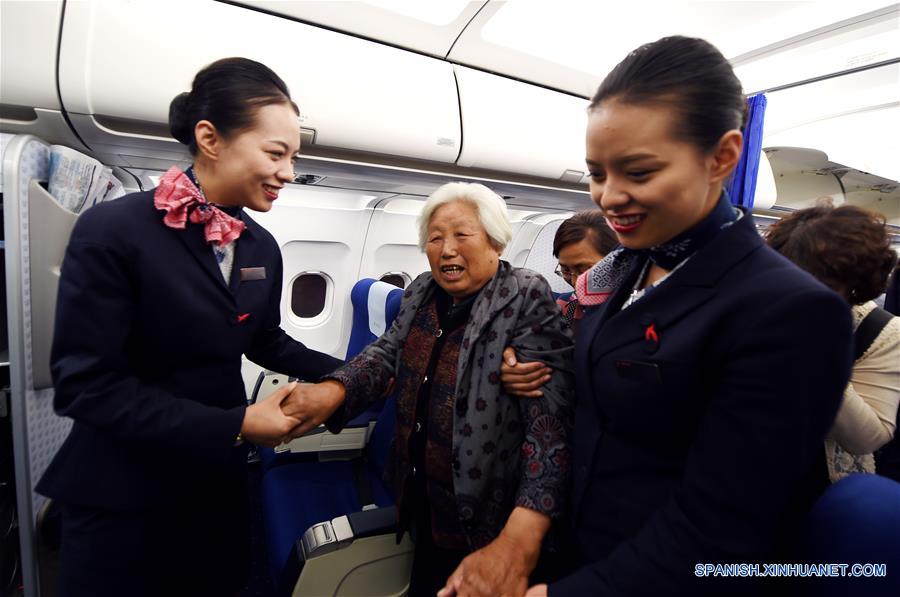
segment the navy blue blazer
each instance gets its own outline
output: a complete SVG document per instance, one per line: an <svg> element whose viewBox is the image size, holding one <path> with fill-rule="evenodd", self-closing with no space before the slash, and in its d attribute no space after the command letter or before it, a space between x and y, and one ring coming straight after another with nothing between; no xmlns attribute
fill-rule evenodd
<svg viewBox="0 0 900 597"><path fill-rule="evenodd" d="M239 215L248 227L237 242L231 280L226 286L211 247L204 241L203 226L189 223L184 230L168 228L153 203L153 191L146 191L93 207L77 219L62 265L51 364L55 392L54 405L58 414L75 419L72 430L36 488L40 493L72 504L121 509L176 503L177 499L234 490L246 470L246 448L234 446L247 403L241 372L241 354L265 368L306 379L316 379L342 364L340 360L309 349L291 338L279 327L283 261L274 238L243 211ZM243 268L266 268L263 279L240 279Z"/></svg>
<svg viewBox="0 0 900 597"><path fill-rule="evenodd" d="M812 473L824 459L823 439L835 416L851 371L851 321L847 302L763 244L749 214L719 234L666 281L623 312L620 308L630 293L644 263L637 263L610 301L583 319L576 345L576 412L572 522L581 568L550 586L550 595L681 595L753 593L759 588L752 578L729 579L726 589L714 579L695 577L697 563L773 561L814 497L828 483L823 469L821 478Z"/></svg>

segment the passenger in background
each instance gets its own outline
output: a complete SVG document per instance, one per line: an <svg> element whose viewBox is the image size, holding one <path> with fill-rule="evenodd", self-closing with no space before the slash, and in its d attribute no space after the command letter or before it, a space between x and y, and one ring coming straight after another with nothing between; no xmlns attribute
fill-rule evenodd
<svg viewBox="0 0 900 597"><path fill-rule="evenodd" d="M553 255L559 260L555 273L574 288L576 279L618 246L618 240L606 222L602 210L584 210L563 221L557 230L553 242ZM519 362L513 349L508 347L504 350L501 368L501 377L504 388L509 394L527 397L537 397L541 395L540 389L534 388L535 383L540 384L548 380L553 370L540 362ZM575 335L584 311L574 292L559 296L556 301Z"/></svg>
<svg viewBox="0 0 900 597"><path fill-rule="evenodd" d="M62 265L51 361L57 413L74 419L73 429L36 488L62 505L61 595L84 597L235 595L245 583L250 559L246 474L248 441L274 447L300 422L282 413L279 403L292 388L277 391L272 399L248 407L241 372L242 355L264 367L298 377L317 379L342 363L290 339L280 327L282 260L276 240L243 210L269 211L281 188L294 178L292 162L301 145L297 110L282 79L264 65L241 57L217 61L196 74L191 92L178 95L171 103L169 119L172 136L189 147L194 165L185 171L173 166L160 180L158 188L90 208L76 222Z"/></svg>
<svg viewBox="0 0 900 597"><path fill-rule="evenodd" d="M874 452L892 440L895 431L900 393L900 319L877 307L874 299L882 294L898 256L891 248L883 216L858 207L845 205L837 208L817 207L797 211L783 218L768 229L766 239L770 246L843 297L851 306L855 336L856 355L850 380L844 391L842 404L825 443L830 479L834 482L853 472L875 473Z"/></svg>
<svg viewBox="0 0 900 597"><path fill-rule="evenodd" d="M386 333L319 385L300 388L284 404L286 415L304 420L299 433L326 420L334 432L384 392L391 377L396 377L397 421L392 464L387 472L397 498L401 531L412 529L416 547L410 596L460 595L522 595L538 560L543 539L553 520L562 512L569 469L572 389L571 334L553 301L547 282L536 272L512 267L499 256L512 236L505 204L499 196L481 184L449 183L430 195L419 218L419 246L427 255L431 271L420 275L406 290L397 318ZM500 356L506 345L512 345L520 355L547 363L556 370L539 398L514 399L505 394L499 380Z"/></svg>
<svg viewBox="0 0 900 597"><path fill-rule="evenodd" d="M553 241L553 254L559 261L556 273L574 289L576 279L618 246L618 240L606 222L601 210L586 210L577 213L563 222L558 228ZM565 298L556 300L573 329L573 333L577 333L577 325L583 315L583 310L574 293Z"/></svg>
<svg viewBox="0 0 900 597"><path fill-rule="evenodd" d="M749 214L732 206L722 187L741 157L744 98L731 66L718 50L703 40L672 36L637 48L609 73L590 103L586 145L591 194L623 245L584 275L588 292L609 298L583 318L575 350L576 385L572 525L578 559L575 571L551 584L532 587L527 595L759 595L765 588L754 578L705 578L694 574L698 563L770 562L787 557L812 500L828 485L822 442L834 418L850 373L851 323L847 302L764 245Z"/></svg>

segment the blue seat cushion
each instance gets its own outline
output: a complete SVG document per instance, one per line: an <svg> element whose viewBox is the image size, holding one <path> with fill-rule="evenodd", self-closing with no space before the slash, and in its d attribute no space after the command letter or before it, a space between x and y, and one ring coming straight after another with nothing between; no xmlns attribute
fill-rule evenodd
<svg viewBox="0 0 900 597"><path fill-rule="evenodd" d="M807 561L815 563L886 564L887 578L855 578L850 576L835 578L812 579L808 595L818 597L900 595L900 520L900 483L877 475L867 474L852 474L829 487L816 502L808 517L804 551Z"/></svg>
<svg viewBox="0 0 900 597"><path fill-rule="evenodd" d="M260 466L261 474L265 475L272 467L288 464L293 464L301 462L307 462L318 461L318 452L297 453L287 452L275 452L274 449L261 446L257 446L257 450L260 460Z"/></svg>

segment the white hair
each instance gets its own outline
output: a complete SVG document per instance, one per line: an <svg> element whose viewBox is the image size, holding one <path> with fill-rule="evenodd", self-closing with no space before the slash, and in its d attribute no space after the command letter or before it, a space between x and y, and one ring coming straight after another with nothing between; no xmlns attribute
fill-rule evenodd
<svg viewBox="0 0 900 597"><path fill-rule="evenodd" d="M499 195L484 185L477 183L451 182L443 185L430 195L425 204L417 221L419 229L419 248L424 252L427 241L428 228L435 211L440 207L446 204L458 201L466 202L474 206L478 215L481 225L494 245L501 251L505 248L512 236L512 231L505 202Z"/></svg>

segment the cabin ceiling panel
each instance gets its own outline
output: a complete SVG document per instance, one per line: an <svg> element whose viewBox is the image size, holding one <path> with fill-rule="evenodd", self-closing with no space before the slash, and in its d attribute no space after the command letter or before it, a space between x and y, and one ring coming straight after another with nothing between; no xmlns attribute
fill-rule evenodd
<svg viewBox="0 0 900 597"><path fill-rule="evenodd" d="M882 0L864 0L859 2L825 1L646 2L611 3L588 0L560 0L550 3L533 0L498 1L493 0L476 16L460 37L449 57L453 61L584 96L590 96L604 76L635 47L668 35L685 35L705 38L714 44L730 59L747 56L759 51L877 10L887 10L897 6Z"/></svg>

